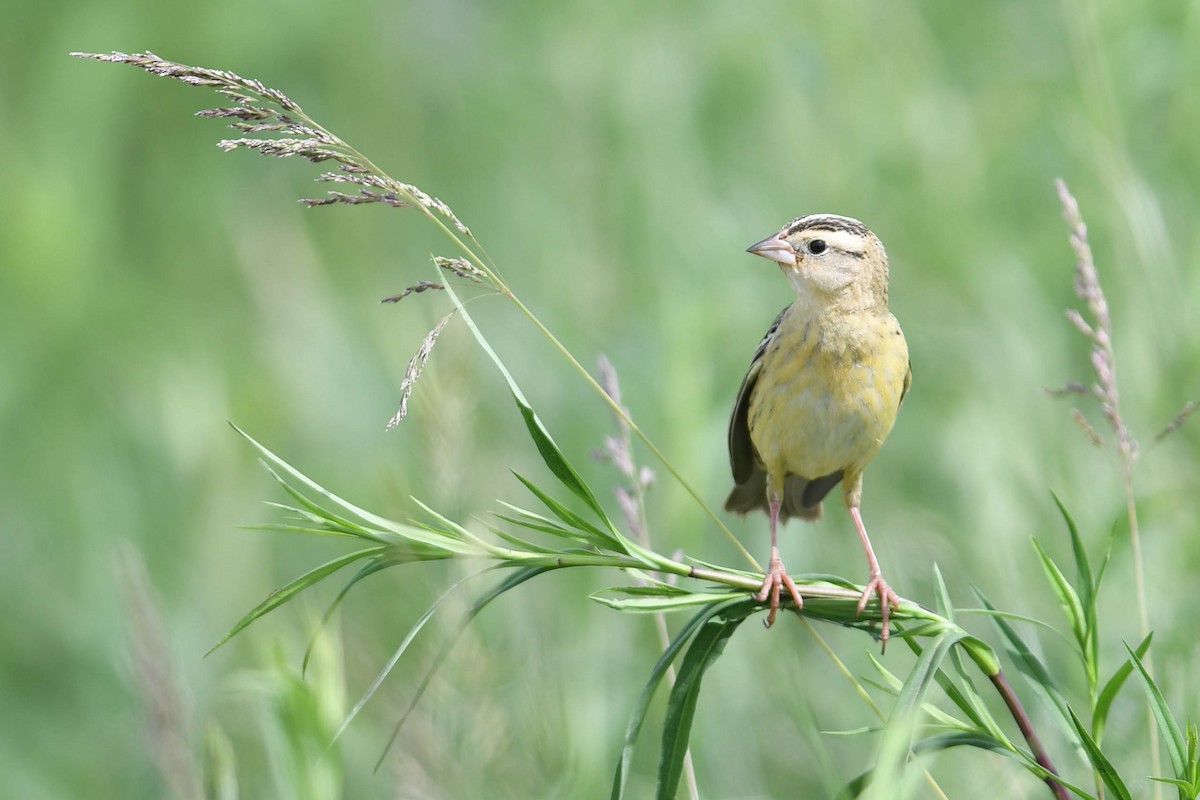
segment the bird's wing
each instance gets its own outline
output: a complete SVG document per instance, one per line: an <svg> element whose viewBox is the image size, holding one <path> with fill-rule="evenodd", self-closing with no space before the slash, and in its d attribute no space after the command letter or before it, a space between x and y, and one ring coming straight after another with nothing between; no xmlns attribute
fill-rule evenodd
<svg viewBox="0 0 1200 800"><path fill-rule="evenodd" d="M910 361L904 379L903 387L900 396L897 406L898 409L901 405L911 386L912 380L912 372L911 359Z"/></svg>
<svg viewBox="0 0 1200 800"><path fill-rule="evenodd" d="M773 338L790 306L781 311L760 341L738 392L729 423L728 441L731 469L736 484L741 484L749 480L757 465L758 460L750 435L748 418L750 398L759 375L763 356L769 344Z"/></svg>

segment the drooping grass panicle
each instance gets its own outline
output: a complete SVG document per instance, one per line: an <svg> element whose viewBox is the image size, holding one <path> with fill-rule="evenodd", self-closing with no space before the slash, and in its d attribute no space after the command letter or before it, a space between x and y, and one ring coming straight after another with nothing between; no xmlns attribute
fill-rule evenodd
<svg viewBox="0 0 1200 800"><path fill-rule="evenodd" d="M389 430L397 425L408 415L408 403L414 384L420 376L436 343L438 338L449 321L455 314L457 310L452 310L435 325L424 338L408 364L401 382L401 400L397 411L387 424L385 428Z"/></svg>
<svg viewBox="0 0 1200 800"><path fill-rule="evenodd" d="M433 260L437 267L454 275L476 283L483 282L486 278L485 274L467 260L462 258L452 258L434 255Z"/></svg>
<svg viewBox="0 0 1200 800"><path fill-rule="evenodd" d="M439 282L428 280L421 280L398 293L381 299L380 303L396 303L408 296L414 294L422 293L428 291L439 291L444 290L444 286Z"/></svg>
<svg viewBox="0 0 1200 800"><path fill-rule="evenodd" d="M300 156L314 163L337 162L337 170L323 173L316 178L318 182L355 184L359 187L357 195L333 190L324 198L307 198L300 201L309 207L336 204L383 203L397 207L418 207L430 215L437 215L448 221L463 235L472 238L470 231L458 218L446 203L413 185L392 179L356 149L309 117L296 102L282 92L254 79L245 78L233 72L186 65L166 60L149 51L131 54L115 51L109 54L73 52L73 56L107 62L129 64L156 75L175 79L191 85L211 88L234 102L233 106L212 108L197 112L197 116L224 119L243 136L219 141L218 146L225 150L250 149L269 156L282 157ZM258 139L252 134L270 134Z"/></svg>

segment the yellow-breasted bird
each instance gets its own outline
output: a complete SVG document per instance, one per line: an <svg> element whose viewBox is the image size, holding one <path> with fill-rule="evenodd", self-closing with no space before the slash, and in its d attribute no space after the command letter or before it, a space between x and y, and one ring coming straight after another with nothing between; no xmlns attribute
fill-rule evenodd
<svg viewBox="0 0 1200 800"><path fill-rule="evenodd" d="M912 379L908 348L897 319L888 311L888 261L882 242L860 221L839 215L819 214L796 218L771 236L749 247L748 252L777 262L795 291L796 300L779 314L760 343L738 393L729 425L729 452L735 485L725 504L725 510L742 513L762 509L770 518L771 555L763 584L755 599L771 601L766 625L774 624L782 585L801 608L802 596L780 561L776 526L794 515L810 521L820 519L822 498L841 481L843 500L859 534L868 561L869 579L858 605L860 614L873 593L880 597L883 641L887 641L889 612L900 600L882 576L859 511L863 472L892 427Z"/></svg>

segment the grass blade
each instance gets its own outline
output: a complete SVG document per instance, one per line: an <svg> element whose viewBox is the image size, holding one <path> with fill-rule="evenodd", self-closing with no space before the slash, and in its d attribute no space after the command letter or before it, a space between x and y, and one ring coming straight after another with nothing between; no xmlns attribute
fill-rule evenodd
<svg viewBox="0 0 1200 800"><path fill-rule="evenodd" d="M1133 800L1127 786L1105 754L1101 750L1074 711L1068 708L1069 717L1077 733L1090 762L1104 784L1112 794L1115 800Z"/></svg>
<svg viewBox="0 0 1200 800"><path fill-rule="evenodd" d="M1063 607L1070 624L1078 642L1082 645L1086 637L1086 622L1082 603L1079 595L1061 570L1044 549L1037 539L1030 539L1033 545L1042 567L1060 603Z"/></svg>
<svg viewBox="0 0 1200 800"><path fill-rule="evenodd" d="M209 655L254 621L291 599L296 595L353 562L368 558L380 556L390 549L386 546L378 546L357 551L341 556L313 569L273 592L264 600L239 620L205 655Z"/></svg>
<svg viewBox="0 0 1200 800"><path fill-rule="evenodd" d="M407 720L420 701L437 671L471 621L491 602L504 593L549 569L545 567L526 567L519 569L490 591L476 600L464 616L455 632L445 641L418 685L409 703L395 724L375 766L377 771Z"/></svg>
<svg viewBox="0 0 1200 800"><path fill-rule="evenodd" d="M342 721L332 738L335 743L369 700L373 696L415 638L445 600L451 596L458 587L495 567L487 567L464 577L454 583L433 602L411 627L390 658Z"/></svg>
<svg viewBox="0 0 1200 800"><path fill-rule="evenodd" d="M1153 715L1163 736L1171 763L1174 776L1178 778L1186 778L1186 761L1187 747L1183 736L1157 685L1143 664L1140 657L1126 644L1125 648L1133 665L1137 670L1143 681Z"/></svg>
<svg viewBox="0 0 1200 800"><path fill-rule="evenodd" d="M305 650L301 666L301 676L305 677L311 656L323 630L338 607L353 586L366 577L396 564L385 558L378 558L369 562L359 569L346 583L331 602L322 616L311 636Z"/></svg>
<svg viewBox="0 0 1200 800"><path fill-rule="evenodd" d="M1048 671L1012 626L1001 616L993 614L990 618L1000 634L1009 656L1030 685L1046 702L1054 717L1076 750L1082 750L1083 746L1071 721L1071 715L1067 702ZM982 604L990 611L997 610L976 586L972 588Z"/></svg>
<svg viewBox="0 0 1200 800"><path fill-rule="evenodd" d="M1092 735L1098 743L1101 739L1111 705L1125 681L1132 672L1133 668L1133 662L1129 660L1122 663L1102 688L1098 695L1093 713L1092 724ZM1152 631L1141 643L1134 652L1140 660L1149 649L1153 636Z"/></svg>
<svg viewBox="0 0 1200 800"><path fill-rule="evenodd" d="M691 728L704 674L720 656L726 643L753 609L744 603L733 608L742 610L740 614L717 614L710 617L695 635L679 667L669 700L664 721L656 797L660 800L674 800L683 771L684 757L688 750Z"/></svg>
<svg viewBox="0 0 1200 800"><path fill-rule="evenodd" d="M725 611L731 611L741 606L751 609L753 605L744 599L715 604L703 609L690 619L675 636L656 662L649 677L631 711L620 756L616 767L610 796L611 800L623 800L635 744L642 728L649 705L654 693L668 669L692 635L712 617Z"/></svg>
<svg viewBox="0 0 1200 800"><path fill-rule="evenodd" d="M902 783L903 767L907 759L922 704L930 686L934 681L941 663L954 645L967 636L966 631L950 629L940 634L920 655L902 686L884 727L875 769L867 793L868 797L883 800L894 797L896 788Z"/></svg>
<svg viewBox="0 0 1200 800"><path fill-rule="evenodd" d="M1058 496L1052 492L1052 496L1068 528L1071 540L1072 548L1078 579L1080 598L1083 608L1094 608L1094 594L1097 587L1097 580L1093 578L1093 572L1081 537L1076 524L1072 517Z"/></svg>

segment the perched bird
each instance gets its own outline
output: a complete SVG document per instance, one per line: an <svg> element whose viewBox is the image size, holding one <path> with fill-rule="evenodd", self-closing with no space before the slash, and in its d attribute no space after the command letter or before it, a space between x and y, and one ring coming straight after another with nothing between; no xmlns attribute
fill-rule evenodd
<svg viewBox="0 0 1200 800"><path fill-rule="evenodd" d="M820 519L822 499L841 481L843 501L857 529L869 566L869 579L858 605L860 614L873 593L879 596L882 612L882 639L887 643L889 610L900 601L882 575L859 511L863 472L890 431L912 379L907 344L896 318L888 311L888 261L882 242L861 222L844 216L817 214L796 218L775 234L749 247L748 252L777 262L795 291L795 300L779 314L759 344L738 393L729 425L729 451L735 485L724 506L728 511L742 513L762 509L770 517L771 555L762 588L755 596L758 601L771 600L766 625L773 624L779 605L781 586L786 588L797 608L802 607L802 596L781 563L777 540L777 525L793 516L809 520Z"/></svg>

